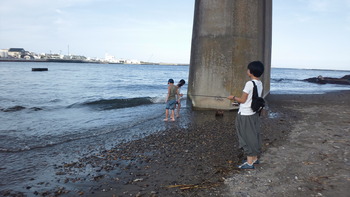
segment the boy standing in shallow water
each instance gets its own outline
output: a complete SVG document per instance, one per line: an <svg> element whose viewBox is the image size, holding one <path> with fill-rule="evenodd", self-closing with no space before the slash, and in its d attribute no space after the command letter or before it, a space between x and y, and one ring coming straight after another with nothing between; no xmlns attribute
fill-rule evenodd
<svg viewBox="0 0 350 197"><path fill-rule="evenodd" d="M231 100L236 101L241 104L240 105L236 120L236 128L239 141L239 147L243 149L246 156L247 154L247 160L244 160L242 165L238 166L239 168L244 169L255 169L254 164L259 164L258 154L260 154L261 148L260 123L259 114L254 112L251 107L253 91L254 86L252 81L254 81L257 87L258 92L258 96L261 97L262 93L263 87L262 83L259 78L263 74L264 70L264 65L259 61L254 61L248 64L247 75L250 77L251 81L246 82L243 92L241 97L232 96L232 95L227 98Z"/></svg>
<svg viewBox="0 0 350 197"><path fill-rule="evenodd" d="M183 79L182 79L178 82L177 86L178 90L178 95L179 95L177 99L176 106L177 104L177 108L176 115L177 113L176 117L178 118L180 117L181 101L181 97L184 95L180 93L181 87L185 84L185 80Z"/></svg>
<svg viewBox="0 0 350 197"><path fill-rule="evenodd" d="M174 112L176 101L176 95L179 99L178 91L178 87L174 85L174 81L173 79L169 79L168 82L168 93L166 99L166 116L164 120L164 121L168 121L169 111L170 109L171 111L171 116L170 114L171 121L175 121L175 110Z"/></svg>

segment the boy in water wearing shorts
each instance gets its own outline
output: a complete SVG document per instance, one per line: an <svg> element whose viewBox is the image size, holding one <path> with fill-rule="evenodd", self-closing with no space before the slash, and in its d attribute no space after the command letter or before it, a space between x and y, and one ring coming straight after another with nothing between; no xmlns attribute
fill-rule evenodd
<svg viewBox="0 0 350 197"><path fill-rule="evenodd" d="M178 90L177 86L174 85L174 81L173 79L169 79L168 82L168 93L166 99L166 116L164 120L164 121L168 121L169 111L170 109L171 111L171 116L170 114L171 121L175 121L175 107L176 101L177 103L176 97L179 98L178 91Z"/></svg>
<svg viewBox="0 0 350 197"><path fill-rule="evenodd" d="M247 75L250 77L251 81L246 82L243 92L241 97L232 96L232 95L227 98L231 100L236 101L241 104L240 105L236 120L236 127L239 143L239 147L243 148L244 152L247 157L247 160L244 160L242 165L238 166L239 168L244 169L255 169L254 164L259 164L258 154L260 154L261 148L260 123L259 114L253 111L251 107L253 91L254 86L252 81L254 81L257 87L258 92L258 96L261 97L262 93L263 87L262 83L259 78L260 78L264 71L264 65L259 61L254 61L248 64Z"/></svg>

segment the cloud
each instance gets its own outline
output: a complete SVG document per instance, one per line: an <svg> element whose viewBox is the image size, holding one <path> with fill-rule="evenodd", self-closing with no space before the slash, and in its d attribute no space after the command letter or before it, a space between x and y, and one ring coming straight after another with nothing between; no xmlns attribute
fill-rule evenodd
<svg viewBox="0 0 350 197"><path fill-rule="evenodd" d="M62 10L60 9L56 9L55 12L59 14L62 14Z"/></svg>
<svg viewBox="0 0 350 197"><path fill-rule="evenodd" d="M328 11L328 10L331 6L330 4L334 3L333 1L323 0L309 0L309 6L311 9L312 10L318 12L323 12Z"/></svg>
<svg viewBox="0 0 350 197"><path fill-rule="evenodd" d="M319 13L326 12L340 12L343 10L349 12L350 4L350 0L309 0L307 1L303 0L298 2L303 3L307 3L307 6L311 11L316 12L321 12Z"/></svg>
<svg viewBox="0 0 350 197"><path fill-rule="evenodd" d="M295 13L295 18L298 22L303 23L311 22L313 19L310 15L302 14L298 13Z"/></svg>

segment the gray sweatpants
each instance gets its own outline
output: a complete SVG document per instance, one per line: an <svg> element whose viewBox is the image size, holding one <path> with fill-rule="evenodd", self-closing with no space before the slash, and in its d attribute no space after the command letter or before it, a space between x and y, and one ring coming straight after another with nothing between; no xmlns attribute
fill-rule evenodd
<svg viewBox="0 0 350 197"><path fill-rule="evenodd" d="M236 118L236 127L239 143L239 148L243 148L244 152L247 156L258 156L258 155L261 151L261 146L260 125L260 119L258 114L257 113L249 116L245 116L238 114Z"/></svg>

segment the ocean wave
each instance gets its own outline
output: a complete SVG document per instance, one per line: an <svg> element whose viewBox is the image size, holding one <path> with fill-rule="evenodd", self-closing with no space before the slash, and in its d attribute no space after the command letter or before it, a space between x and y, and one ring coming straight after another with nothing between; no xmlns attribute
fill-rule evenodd
<svg viewBox="0 0 350 197"><path fill-rule="evenodd" d="M283 83L288 82L299 81L303 81L302 80L296 79L282 78L271 78L271 82L285 82Z"/></svg>
<svg viewBox="0 0 350 197"><path fill-rule="evenodd" d="M16 144L13 143L11 144L2 143L1 147L0 145L0 153L13 152L11 153L27 151L35 149L39 149L53 146L67 142L72 141L74 140L69 140L57 142L53 143L55 142L46 141L38 142L34 140L29 142L25 141L22 140L24 139L18 139L14 138L13 142L16 142ZM5 136L8 138L9 138L9 136Z"/></svg>
<svg viewBox="0 0 350 197"><path fill-rule="evenodd" d="M27 108L23 107L24 106L17 106L19 105L11 107L4 109L0 109L1 111L6 112L12 112L19 111Z"/></svg>
<svg viewBox="0 0 350 197"><path fill-rule="evenodd" d="M138 125L142 125L146 122L152 120L159 119L160 115L154 114L156 115L144 116L143 115L144 119L130 119L130 121L119 123L115 125L98 127L83 129L74 130L70 133L54 133L45 135L29 134L25 136L23 134L24 131L20 130L0 130L0 153L12 153L28 151L46 148L64 144L74 142L73 146L80 143L87 144L79 140L90 140L95 141L94 139L111 134L118 136L115 142L121 142L132 138L138 135L137 133L139 130L134 131L129 129ZM66 147L71 145L67 144ZM142 135L141 133L138 134Z"/></svg>
<svg viewBox="0 0 350 197"><path fill-rule="evenodd" d="M49 101L53 103L61 102L63 100L59 99L53 99Z"/></svg>
<svg viewBox="0 0 350 197"><path fill-rule="evenodd" d="M0 108L0 111L5 112L15 112L20 111L28 108L19 105L16 105L16 106L5 108L6 109ZM38 111L43 110L42 108L38 107L33 107L29 108L30 110L34 111Z"/></svg>
<svg viewBox="0 0 350 197"><path fill-rule="evenodd" d="M90 101L78 104L74 104L68 107L70 108L78 106L87 106L101 110L110 110L124 108L134 107L142 105L147 105L155 103L154 98L148 97L138 97L134 98L129 98L109 99L102 99L94 101Z"/></svg>

